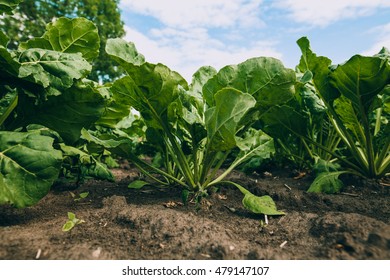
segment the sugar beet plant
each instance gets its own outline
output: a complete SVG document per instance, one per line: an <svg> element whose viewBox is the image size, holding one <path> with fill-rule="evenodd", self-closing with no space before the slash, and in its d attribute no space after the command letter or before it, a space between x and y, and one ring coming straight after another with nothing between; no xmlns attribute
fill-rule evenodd
<svg viewBox="0 0 390 280"><path fill-rule="evenodd" d="M90 126L99 119L104 111L105 100L96 83L84 79L91 69L91 61L97 56L99 48L99 36L94 23L82 18L71 19L61 18L47 25L46 33L40 38L34 38L20 45L19 50L11 51L7 49L8 36L0 31L0 204L11 204L17 207L26 207L34 204L45 196L67 162L77 159L85 168L85 173L109 179L113 177L107 170L85 151L78 149L78 142L80 138L81 128ZM3 1L0 5L0 13L6 12L10 13L19 1L12 1L10 5Z"/></svg>
<svg viewBox="0 0 390 280"><path fill-rule="evenodd" d="M343 183L337 178L344 173L352 173L362 177L380 178L390 174L390 126L389 119L390 97L390 71L389 52L385 48L377 55L370 57L356 55L343 64L337 65L332 65L331 60L325 57L319 56L312 52L308 39L304 37L298 40L298 44L302 52L302 56L296 72L299 77L296 86L296 93L294 102L273 107L262 116L263 130L278 139L283 139L282 135L292 135L294 139L303 143L307 154L318 163L319 175L313 183L309 191L339 192Z"/></svg>
<svg viewBox="0 0 390 280"><path fill-rule="evenodd" d="M193 194L195 198L202 197L211 187L223 184L231 184L238 188L244 195L243 205L255 212L271 215L283 213L276 210L274 203L269 196L257 197L238 184L225 180L226 176L236 167L253 157L268 158L274 150L272 138L261 131L251 128L252 123L266 110L273 106L282 104L291 99L294 90L295 72L285 68L279 60L272 58L254 58L237 65L227 66L218 72L210 67L203 67L194 74L192 84L188 85L180 75L161 64L153 64L146 62L143 56L137 52L134 45L119 39L112 39L107 42L106 52L125 69L127 75L114 83L110 89L113 98L124 101L120 105L126 104L139 111L147 127L146 133L147 141L153 144L162 157L162 166L158 167L134 155L128 147L126 139L119 137L104 140L95 138L93 133L84 130L83 137L88 140L104 146L108 149L127 157L146 175L162 187L175 185L182 188L184 194ZM238 150L234 159L224 171L219 173L220 168L234 150ZM129 187L141 187L147 183L137 181Z"/></svg>

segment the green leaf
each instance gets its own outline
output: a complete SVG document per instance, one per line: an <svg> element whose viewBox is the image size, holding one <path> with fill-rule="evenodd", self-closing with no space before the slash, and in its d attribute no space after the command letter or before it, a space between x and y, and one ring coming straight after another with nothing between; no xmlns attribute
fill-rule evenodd
<svg viewBox="0 0 390 280"><path fill-rule="evenodd" d="M247 112L251 108L255 106L256 101L250 94L242 92L232 88L224 88L215 94L215 106L207 110L205 114L205 118L206 126L210 148L214 151L226 151L236 147L236 141L235 136L240 127L238 125L241 119Z"/></svg>
<svg viewBox="0 0 390 280"><path fill-rule="evenodd" d="M77 225L85 222L84 220L78 219L74 213L70 212L67 213L68 217L68 221L63 225L62 230L62 231L66 232L71 230Z"/></svg>
<svg viewBox="0 0 390 280"><path fill-rule="evenodd" d="M215 104L214 95L223 88L227 87L231 87L251 95L257 100L256 108L267 108L273 105L285 103L293 97L296 74L292 69L285 68L280 60L268 57L250 58L249 59L237 65L226 66L219 71L217 75L212 78L204 85L203 90L204 97L210 107Z"/></svg>
<svg viewBox="0 0 390 280"><path fill-rule="evenodd" d="M331 71L330 69L331 61L328 57L318 56L311 50L309 41L305 36L296 41L301 50L302 54L299 65L296 67L303 73L307 73L309 70L312 75L314 84L320 95L328 102L332 101L340 95L332 86L331 88L328 77ZM304 77L308 79L308 76Z"/></svg>
<svg viewBox="0 0 390 280"><path fill-rule="evenodd" d="M62 231L67 232L74 228L75 225L73 221L71 220L67 221L64 225L63 224Z"/></svg>
<svg viewBox="0 0 390 280"><path fill-rule="evenodd" d="M53 183L58 177L62 159L62 153L53 148L53 138L41 135L39 131L23 132L16 132L0 131L0 204L10 203L18 207L27 207L35 204L48 193Z"/></svg>
<svg viewBox="0 0 390 280"><path fill-rule="evenodd" d="M123 66L130 64L139 66L145 62L144 56L138 52L133 42L126 42L125 40L118 38L114 39L108 39L106 46L106 52L116 61Z"/></svg>
<svg viewBox="0 0 390 280"><path fill-rule="evenodd" d="M2 79L2 83L6 82L4 81L10 82L7 79L8 76L17 77L19 72L20 64L16 61L11 53L4 47L0 46L0 76ZM4 74L6 78L2 77Z"/></svg>
<svg viewBox="0 0 390 280"><path fill-rule="evenodd" d="M62 17L51 23L47 24L46 31L42 37L43 38L35 38L20 46L20 50L26 50L32 48L39 48L56 51L64 53L80 53L84 59L90 62L97 57L99 53L100 41L98 30L94 23L84 18L76 18L70 19Z"/></svg>
<svg viewBox="0 0 390 280"><path fill-rule="evenodd" d="M74 144L80 137L82 127L89 128L103 114L105 102L103 98L100 94L93 86L93 84L83 83L77 83L59 96L49 96L47 101L41 103L36 106L31 106L31 99L25 96L19 99L20 106L18 106L18 117L16 127L33 123L41 124L58 132L67 144Z"/></svg>
<svg viewBox="0 0 390 280"><path fill-rule="evenodd" d="M343 96L351 101L355 111L359 115L368 114L368 110L377 96L390 82L390 63L382 63L385 61L380 57L366 57L358 55L355 55L344 64L338 66L330 75L331 83Z"/></svg>
<svg viewBox="0 0 390 280"><path fill-rule="evenodd" d="M154 64L145 63L140 66L129 65L126 69L130 75L116 81L110 90L115 94L123 96L128 96L128 101L132 107L139 111L147 124L152 127L160 129L167 124L168 112L169 105L177 99L180 88L187 88L188 86L186 81L177 73L171 70L167 67L161 64L154 65ZM127 106L125 110L129 110Z"/></svg>
<svg viewBox="0 0 390 280"><path fill-rule="evenodd" d="M109 89L105 89L111 94L107 102L104 113L101 117L96 123L98 125L104 126L106 127L115 128L119 122L129 115L131 110L131 96L127 90L126 83L123 81L118 81Z"/></svg>
<svg viewBox="0 0 390 280"><path fill-rule="evenodd" d="M134 181L128 185L128 188L133 189L140 189L145 186L148 185L150 185L150 183L140 180L136 180Z"/></svg>
<svg viewBox="0 0 390 280"><path fill-rule="evenodd" d="M267 196L256 196L250 193L247 193L243 199L242 202L245 208L256 214L273 215L285 215L285 213L277 210L275 203L271 197L266 195Z"/></svg>
<svg viewBox="0 0 390 280"><path fill-rule="evenodd" d="M94 157L83 151L74 147L65 145L61 142L60 147L63 152L64 157L71 157L76 158L78 162L81 166L81 170L84 176L90 176L94 178L102 179L103 180L114 181L114 177L110 170L106 166L106 165L99 161L94 158Z"/></svg>
<svg viewBox="0 0 390 280"><path fill-rule="evenodd" d="M338 178L341 174L348 173L345 171L337 171L335 172L324 172L317 175L317 176L311 185L308 190L308 192L333 194L340 192L340 191L344 186L343 182L339 179Z"/></svg>
<svg viewBox="0 0 390 280"><path fill-rule="evenodd" d="M300 112L298 112L293 108L287 105L283 105L281 106L276 106L272 107L263 114L261 120L263 121L264 125L262 129L268 134L276 138L282 139L292 132L301 136L307 136L307 117Z"/></svg>
<svg viewBox="0 0 390 280"><path fill-rule="evenodd" d="M6 34L4 34L0 29L0 46L6 48L9 41L9 39Z"/></svg>
<svg viewBox="0 0 390 280"><path fill-rule="evenodd" d="M0 0L0 16L4 13L8 14L12 14L12 11L17 7L19 3L23 2L23 0Z"/></svg>
<svg viewBox="0 0 390 280"><path fill-rule="evenodd" d="M74 80L83 78L91 71L91 65L78 54L70 54L47 50L39 49L30 49L21 53L19 60L21 65L19 71L19 78L27 78L27 79L46 88L50 86L59 91L55 93L60 95L62 91L69 88L74 84Z"/></svg>
<svg viewBox="0 0 390 280"><path fill-rule="evenodd" d="M83 192L79 194L80 198L84 199L85 198L89 195L89 192Z"/></svg>
<svg viewBox="0 0 390 280"><path fill-rule="evenodd" d="M73 221L76 217L74 213L70 212L68 212L67 215L68 215L68 219Z"/></svg>

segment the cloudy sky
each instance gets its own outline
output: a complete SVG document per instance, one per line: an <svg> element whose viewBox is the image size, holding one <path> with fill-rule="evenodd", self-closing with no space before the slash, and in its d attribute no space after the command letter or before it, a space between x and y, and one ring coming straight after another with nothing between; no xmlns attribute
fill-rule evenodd
<svg viewBox="0 0 390 280"><path fill-rule="evenodd" d="M311 42L312 48L317 54L327 56L335 63L341 63L357 53L367 55L377 53L383 45L390 49L390 0L227 0L121 0L120 7L126 27L126 40L134 42L139 52L145 55L147 61L155 63L160 62L179 72L189 81L192 75L200 66L210 65L218 69L225 65L238 63L255 56L271 56L281 59L286 66L293 68L298 63L300 55L296 40L303 36L307 36Z"/></svg>

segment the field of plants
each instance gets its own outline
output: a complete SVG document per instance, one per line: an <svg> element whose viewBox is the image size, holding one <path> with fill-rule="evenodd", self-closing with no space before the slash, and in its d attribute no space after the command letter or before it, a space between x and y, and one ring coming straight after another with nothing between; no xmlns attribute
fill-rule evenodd
<svg viewBox="0 0 390 280"><path fill-rule="evenodd" d="M390 122L390 51L384 48L375 56L354 55L343 64L333 65L330 59L313 53L308 38L302 37L296 42L302 53L295 69L286 68L280 60L269 57L257 57L217 70L209 66L201 67L194 75L190 84L178 73L161 64L149 63L133 44L117 38L107 40L105 52L125 74L113 82L105 83L86 79L100 50L100 39L97 27L86 18L61 18L47 24L44 35L21 43L16 51L8 49L9 35L0 32L0 259L300 259L390 259ZM0 13L12 13L19 0L0 3Z"/></svg>

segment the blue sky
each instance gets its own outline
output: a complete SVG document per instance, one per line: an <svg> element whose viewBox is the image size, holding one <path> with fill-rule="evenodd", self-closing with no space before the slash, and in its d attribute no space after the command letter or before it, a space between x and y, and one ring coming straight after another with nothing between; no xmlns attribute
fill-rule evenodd
<svg viewBox="0 0 390 280"><path fill-rule="evenodd" d="M189 81L196 70L203 65L210 65L218 69L229 64L236 64L254 56L271 56L281 59L286 66L292 68L299 62L300 53L295 41L303 36L307 36L311 42L312 48L317 54L327 56L335 63L341 63L355 54L371 55L376 53L384 46L390 49L390 0L220 0L121 0L120 7L126 30L126 40L134 42L139 52L145 55L147 61L155 63L160 62L178 72Z"/></svg>

